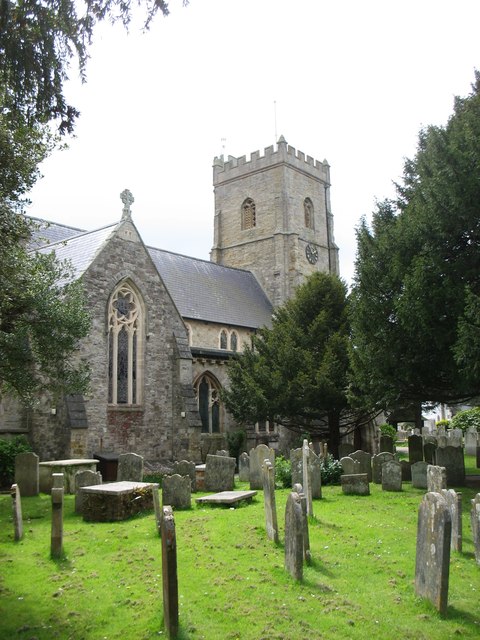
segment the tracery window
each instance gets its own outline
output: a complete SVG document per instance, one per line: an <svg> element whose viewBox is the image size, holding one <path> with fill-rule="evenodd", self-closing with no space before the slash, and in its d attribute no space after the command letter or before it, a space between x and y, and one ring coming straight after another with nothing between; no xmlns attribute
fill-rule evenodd
<svg viewBox="0 0 480 640"><path fill-rule="evenodd" d="M232 331L230 338L230 347L231 351L236 352L238 348L238 336L236 332Z"/></svg>
<svg viewBox="0 0 480 640"><path fill-rule="evenodd" d="M208 374L204 374L195 382L195 391L197 399L198 407L202 423L202 432L207 433L217 433L221 431L221 415L220 386L216 380Z"/></svg>
<svg viewBox="0 0 480 640"><path fill-rule="evenodd" d="M137 404L141 403L141 388L143 368L141 364L143 360L143 314L139 296L128 282L122 282L116 289L110 298L108 310L108 335L109 355L108 380L108 403L116 405Z"/></svg>
<svg viewBox="0 0 480 640"><path fill-rule="evenodd" d="M314 228L314 213L313 204L310 198L305 198L304 205L305 227L312 229Z"/></svg>
<svg viewBox="0 0 480 640"><path fill-rule="evenodd" d="M220 334L220 349L224 349L226 350L228 346L228 338L227 331L223 329Z"/></svg>
<svg viewBox="0 0 480 640"><path fill-rule="evenodd" d="M242 205L242 229L244 230L254 228L256 225L256 208L255 203L252 198L247 198Z"/></svg>

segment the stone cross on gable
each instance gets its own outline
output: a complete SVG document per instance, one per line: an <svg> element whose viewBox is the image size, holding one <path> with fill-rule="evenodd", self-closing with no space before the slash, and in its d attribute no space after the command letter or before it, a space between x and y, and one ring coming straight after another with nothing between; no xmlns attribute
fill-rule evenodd
<svg viewBox="0 0 480 640"><path fill-rule="evenodd" d="M130 190L126 189L119 195L124 205L122 213L122 219L131 219L131 210L130 208L134 201L134 198Z"/></svg>

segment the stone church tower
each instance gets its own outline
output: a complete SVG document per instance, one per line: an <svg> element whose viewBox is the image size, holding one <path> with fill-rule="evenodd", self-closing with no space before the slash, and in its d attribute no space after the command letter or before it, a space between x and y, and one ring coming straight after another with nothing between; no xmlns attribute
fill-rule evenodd
<svg viewBox="0 0 480 640"><path fill-rule="evenodd" d="M214 159L213 176L215 207L214 243L210 259L218 264L252 271L275 307L281 305L292 296L295 289L309 275L316 271L339 274L338 249L334 242L333 221L330 204L330 180L328 163L317 161L292 147L280 136L276 151L273 146L265 148L263 157L258 151L252 153L249 162L245 156L237 158L230 156L226 162L222 156Z"/></svg>

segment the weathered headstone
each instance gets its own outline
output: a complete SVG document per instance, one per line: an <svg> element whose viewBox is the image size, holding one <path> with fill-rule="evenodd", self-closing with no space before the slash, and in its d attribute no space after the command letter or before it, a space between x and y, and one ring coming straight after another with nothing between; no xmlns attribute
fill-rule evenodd
<svg viewBox="0 0 480 640"><path fill-rule="evenodd" d="M361 450L357 450L349 456L360 463L360 473L367 473L368 479L370 483L372 479L371 454L367 452Z"/></svg>
<svg viewBox="0 0 480 640"><path fill-rule="evenodd" d="M303 546L304 558L305 562L310 563L311 561L311 556L309 538L309 531L306 498L302 488L301 484L295 484L293 487L293 492L295 492L299 495L302 508L303 524Z"/></svg>
<svg viewBox="0 0 480 640"><path fill-rule="evenodd" d="M462 446L448 446L443 448L438 448L436 452L436 461L438 466L445 467L448 485L453 486L464 486L465 482L465 472L464 451Z"/></svg>
<svg viewBox="0 0 480 640"><path fill-rule="evenodd" d="M345 474L341 476L341 484L343 493L347 495L370 495L370 491L368 477L367 473L361 473L357 474Z"/></svg>
<svg viewBox="0 0 480 640"><path fill-rule="evenodd" d="M456 492L452 489L442 489L441 494L445 500L450 511L452 525L451 536L451 550L453 551L462 552L462 494Z"/></svg>
<svg viewBox="0 0 480 640"><path fill-rule="evenodd" d="M217 450L215 455L220 456L229 457L229 453L227 450L223 449L219 450Z"/></svg>
<svg viewBox="0 0 480 640"><path fill-rule="evenodd" d="M189 476L191 483L191 492L196 492L196 467L195 462L184 460L179 461L175 461L173 464L172 475L177 474L181 476Z"/></svg>
<svg viewBox="0 0 480 640"><path fill-rule="evenodd" d="M447 503L440 493L430 492L425 494L419 508L417 532L416 553L415 588L416 594L431 601L440 613L446 613L448 600L449 567L450 557L451 518Z"/></svg>
<svg viewBox="0 0 480 640"><path fill-rule="evenodd" d="M144 460L142 456L134 453L119 454L118 460L117 481L143 482L143 464Z"/></svg>
<svg viewBox="0 0 480 640"><path fill-rule="evenodd" d="M339 450L339 458L347 457L348 456L355 451L355 448L353 444L347 443L340 443L338 448Z"/></svg>
<svg viewBox="0 0 480 640"><path fill-rule="evenodd" d="M163 477L162 486L162 505L168 505L175 509L187 509L191 508L191 480L189 476L183 476L176 474L168 476L169 475Z"/></svg>
<svg viewBox="0 0 480 640"><path fill-rule="evenodd" d="M163 510L160 504L160 500L158 487L152 488L152 496L154 511L155 521L157 532L161 536L161 522L163 514Z"/></svg>
<svg viewBox="0 0 480 640"><path fill-rule="evenodd" d="M17 484L13 484L11 488L12 506L13 517L14 533L14 541L20 541L23 537L23 520L22 513L21 496L19 488Z"/></svg>
<svg viewBox="0 0 480 640"><path fill-rule="evenodd" d="M448 432L447 441L447 446L458 447L463 447L463 433L461 429L455 428Z"/></svg>
<svg viewBox="0 0 480 640"><path fill-rule="evenodd" d="M413 464L420 461L423 461L424 457L423 448L423 439L421 435L414 434L408 437L408 451L409 461Z"/></svg>
<svg viewBox="0 0 480 640"><path fill-rule="evenodd" d="M472 537L474 548L474 552L476 563L480 566L480 493L477 493L474 499L471 500L471 511L470 515L471 521Z"/></svg>
<svg viewBox="0 0 480 640"><path fill-rule="evenodd" d="M448 439L446 435L439 433L437 436L437 448L442 448L447 446L448 444Z"/></svg>
<svg viewBox="0 0 480 640"><path fill-rule="evenodd" d="M428 463L424 461L415 463L411 467L412 487L420 489L428 489L427 480L427 471Z"/></svg>
<svg viewBox="0 0 480 640"><path fill-rule="evenodd" d="M53 473L51 477L52 477L52 487L55 488L60 488L64 489L64 481L65 481L63 473Z"/></svg>
<svg viewBox="0 0 480 640"><path fill-rule="evenodd" d="M348 456L346 457L342 457L339 462L342 467L343 472L342 473L347 475L356 474L360 473L360 463L356 460L352 460L354 459Z"/></svg>
<svg viewBox="0 0 480 640"><path fill-rule="evenodd" d="M478 433L476 427L469 427L466 431L464 437L465 447L465 451L466 455L476 456Z"/></svg>
<svg viewBox="0 0 480 640"><path fill-rule="evenodd" d="M384 451L372 457L372 479L375 484L381 484L382 480L382 474L381 470L384 463L390 460L394 459L394 454Z"/></svg>
<svg viewBox="0 0 480 640"><path fill-rule="evenodd" d="M287 499L285 514L285 567L292 577L296 580L302 580L303 574L303 560L304 552L303 533L304 525L300 494L291 491Z"/></svg>
<svg viewBox="0 0 480 640"><path fill-rule="evenodd" d="M381 434L380 437L380 453L386 452L394 454L395 450L395 446L393 437L389 435L385 434Z"/></svg>
<svg viewBox="0 0 480 640"><path fill-rule="evenodd" d="M437 443L435 442L429 441L424 443L423 447L424 457L425 462L429 464L436 465L436 457Z"/></svg>
<svg viewBox="0 0 480 640"><path fill-rule="evenodd" d="M239 455L239 482L249 482L250 476L250 461L248 453L244 452Z"/></svg>
<svg viewBox="0 0 480 640"><path fill-rule="evenodd" d="M166 505L163 509L161 521L162 559L163 606L165 628L168 636L172 640L176 638L178 634L179 618L178 593L177 559L175 522L172 510L170 506Z"/></svg>
<svg viewBox="0 0 480 640"><path fill-rule="evenodd" d="M402 475L402 481L410 482L412 480L411 467L411 463L407 460L400 460L401 469Z"/></svg>
<svg viewBox="0 0 480 640"><path fill-rule="evenodd" d="M389 460L382 465L382 491L402 491L402 471L401 464L395 460Z"/></svg>
<svg viewBox="0 0 480 640"><path fill-rule="evenodd" d="M303 480L302 485L304 494L306 499L307 511L307 515L313 515L313 505L311 489L311 478L310 455L310 450L307 439L303 440L302 455L302 464Z"/></svg>
<svg viewBox="0 0 480 640"><path fill-rule="evenodd" d="M55 486L55 483L51 491L52 514L51 527L51 554L52 558L60 558L63 553L63 514L64 492L64 488ZM63 479L63 474L52 474L55 475L62 476Z"/></svg>
<svg viewBox="0 0 480 640"><path fill-rule="evenodd" d="M275 491L275 484L274 469L272 463L267 459L265 459L263 467L263 483L264 503L267 537L277 543L279 542L278 526L277 517Z"/></svg>
<svg viewBox="0 0 480 640"><path fill-rule="evenodd" d="M434 492L441 493L442 489L447 489L447 482L446 469L437 465L427 465L427 490L430 492Z"/></svg>
<svg viewBox="0 0 480 640"><path fill-rule="evenodd" d="M15 482L18 486L21 494L24 497L29 497L38 495L39 491L39 458L34 452L24 452L16 455L15 458Z"/></svg>
<svg viewBox="0 0 480 640"><path fill-rule="evenodd" d="M311 494L313 499L322 499L322 488L321 467L322 461L320 456L316 456L314 452L312 452L310 457L311 477Z"/></svg>
<svg viewBox="0 0 480 640"><path fill-rule="evenodd" d="M317 456L314 451L310 448L309 459L311 497L314 499L322 499L321 476L321 455ZM290 451L290 457L292 473L292 486L297 483L303 486L303 447L301 447Z"/></svg>
<svg viewBox="0 0 480 640"><path fill-rule="evenodd" d="M263 489L263 484L262 467L265 459L269 459L273 466L275 465L275 455L274 450L263 444L261 444L256 447L251 449L249 457L250 459L250 490Z"/></svg>
<svg viewBox="0 0 480 640"><path fill-rule="evenodd" d="M96 472L89 470L82 471L77 471L74 478L75 486L75 513L82 514L83 512L83 505L84 493L80 491L80 488L88 486L93 486L102 484L102 477L100 472Z"/></svg>
<svg viewBox="0 0 480 640"><path fill-rule="evenodd" d="M208 454L206 459L205 476L205 490L217 492L234 490L234 478L236 462L235 458L231 457L219 456Z"/></svg>

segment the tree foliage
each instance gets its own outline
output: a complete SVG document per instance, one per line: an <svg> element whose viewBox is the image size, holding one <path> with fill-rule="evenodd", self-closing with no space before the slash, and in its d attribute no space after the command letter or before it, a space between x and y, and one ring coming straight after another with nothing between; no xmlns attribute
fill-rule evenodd
<svg viewBox="0 0 480 640"><path fill-rule="evenodd" d="M467 98L455 100L454 111L445 127L430 126L421 132L415 159L406 161L402 183L397 185L398 199L379 203L369 226L364 219L357 230L357 257L351 303L356 380L360 390L371 401L386 405L407 401L449 402L478 392L479 370L469 346L469 340L478 328L478 319L475 315L475 302L480 292L480 273L478 266L480 242L480 77L477 73L472 92ZM477 332L477 355L480 344Z"/></svg>

